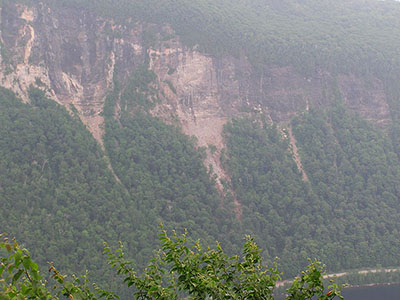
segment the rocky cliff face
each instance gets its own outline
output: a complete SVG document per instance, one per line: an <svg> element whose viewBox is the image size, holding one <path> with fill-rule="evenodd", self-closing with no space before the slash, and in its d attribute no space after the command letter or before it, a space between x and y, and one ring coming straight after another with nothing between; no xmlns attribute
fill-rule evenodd
<svg viewBox="0 0 400 300"><path fill-rule="evenodd" d="M139 63L144 59L145 54L141 45L141 39L140 25L134 30L129 30L125 27L115 25L112 20L104 20L89 12L67 9L53 10L40 3L33 7L11 4L4 7L1 12L1 43L2 51L0 75L0 85L12 90L20 96L23 100L28 101L27 92L31 85L45 90L48 96L68 108L72 105L77 109L82 120L86 124L97 140L101 141L102 130L101 125L103 121L101 115L105 97L112 87L114 69L116 65L120 66L119 72L123 78ZM117 31L121 33L119 39L111 36Z"/></svg>
<svg viewBox="0 0 400 300"><path fill-rule="evenodd" d="M222 135L223 125L232 117L248 114L264 114L273 122L284 123L289 121L292 116L313 106L322 106L339 94L349 108L359 112L367 119L383 127L390 122L388 105L382 82L373 77L367 83L351 74L334 76L322 70L306 78L291 67L264 66L262 71L255 71L245 56L216 58L184 46L168 25L160 26L130 22L123 26L117 24L112 20L102 18L91 12L65 8L54 10L40 2L32 7L14 4L6 4L1 11L0 30L1 52L0 85L16 92L24 101L28 101L27 93L31 85L45 90L48 96L71 110L71 104L77 109L81 118L98 141L102 144L103 124L102 111L106 94L113 89L113 75L117 75L123 86L132 71L138 66L148 62L150 67L157 75L163 102L151 112L169 122L178 122L186 134L196 136L200 146L216 145L216 151L209 151L205 163L212 166L218 177L228 179L219 162L220 152L224 144ZM148 32L152 32L152 41L148 40Z"/></svg>

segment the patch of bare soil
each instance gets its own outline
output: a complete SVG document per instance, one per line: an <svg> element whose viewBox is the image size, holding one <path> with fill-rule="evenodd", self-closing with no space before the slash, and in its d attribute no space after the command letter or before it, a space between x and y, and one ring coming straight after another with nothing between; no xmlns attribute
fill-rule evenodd
<svg viewBox="0 0 400 300"><path fill-rule="evenodd" d="M220 161L221 151L224 146L223 137L222 138L223 127L227 121L227 118L201 118L197 117L196 120L185 120L182 127L185 134L194 135L197 139L199 147L207 147L206 155L207 153L204 163L209 170L212 169L213 174L216 176L216 186L221 197L222 201L221 205L224 205L223 201L226 191L221 181L224 181L230 184L230 177L224 169ZM242 216L242 205L235 197L234 202L235 207L234 209L237 220L240 220ZM230 192L234 195L233 191L228 191Z"/></svg>
<svg viewBox="0 0 400 300"><path fill-rule="evenodd" d="M293 158L296 164L299 171L301 172L303 181L308 182L309 182L308 176L307 175L303 168L301 160L298 152L297 143L292 131L292 126L290 125L288 129L290 145L291 145L293 156Z"/></svg>

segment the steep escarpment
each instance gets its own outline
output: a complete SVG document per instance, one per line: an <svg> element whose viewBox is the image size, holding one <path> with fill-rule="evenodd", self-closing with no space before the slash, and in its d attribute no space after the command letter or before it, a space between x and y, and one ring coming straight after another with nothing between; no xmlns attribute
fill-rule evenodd
<svg viewBox="0 0 400 300"><path fill-rule="evenodd" d="M26 102L30 102L29 87L40 89L50 98L67 108L71 116L78 116L103 148L97 155L106 155L110 168L114 173L121 199L130 205L129 213L136 222L134 228L123 224L114 231L136 251L136 260L143 263L155 240L154 224L165 220L171 228L188 228L209 241L218 238L233 248L238 244L238 233L252 233L265 249L264 256L270 258L280 255L285 259L283 270L293 275L308 256L319 257L330 263L334 270L359 266L373 266L377 262L388 265L398 261L390 242L378 240L380 235L388 234L395 245L399 242L396 216L390 216L390 211L397 211L396 199L400 196L397 179L398 152L389 138L394 134L396 94L389 92L388 81L376 72L362 72L358 69L334 68L321 63L306 71L298 67L307 56L302 52L296 52L300 63L292 63L297 56L280 53L282 61L256 60L253 54L265 48L238 46L237 51L207 51L203 41L191 44L174 22L166 22L136 17L119 19L99 13L96 9L81 9L65 3L61 6L49 5L46 1L25 5L5 1L2 7L0 24L1 50L0 85L13 91ZM342 258L341 244L345 244L349 259ZM383 242L385 257L379 259L377 252ZM363 221L367 215L370 220L385 220L374 225ZM369 239L368 230L372 230L376 235ZM334 223L338 215L343 226ZM376 208L381 205L386 208L380 212ZM134 4L141 1L125 1ZM107 201L113 197L110 191ZM40 161L43 166L47 158Z"/></svg>
<svg viewBox="0 0 400 300"><path fill-rule="evenodd" d="M157 109L155 113L166 118L165 111L175 114L186 133L197 137L201 146L213 144L220 150L222 146L221 133L222 127L230 117L262 112L273 122L288 121L293 115L311 105L320 106L330 102L334 94L340 93L348 107L359 112L366 118L384 126L391 122L383 83L372 75L368 83L355 75L331 75L328 71L321 70L305 77L293 67L263 66L255 70L245 55L220 57L211 56L184 45L168 25L161 26L128 21L122 26L112 20L103 18L90 11L70 8L57 9L48 7L45 3L40 2L32 7L8 3L2 8L1 29L2 57L0 84L14 91L25 100L29 86L33 85L44 89L51 98L66 106L73 105L98 141L101 142L103 119L101 115L105 97L113 87L112 77L115 72L123 84L136 67L146 62L155 73L166 100ZM214 168L218 173L218 163L211 159Z"/></svg>
<svg viewBox="0 0 400 300"><path fill-rule="evenodd" d="M39 3L33 7L14 4L7 4L2 9L1 27L2 59L1 85L12 90L24 100L28 102L27 91L31 85L43 89L48 96L69 109L71 105L76 108L82 120L88 127L96 139L101 143L103 117L101 115L106 94L112 89L112 80L115 66L119 65L119 72L122 78L144 59L144 53L140 44L140 25L136 31L130 31L125 27L115 25L111 20L105 20L88 11L83 11L65 8L54 11L43 3ZM113 31L122 31L121 38L114 38L110 36Z"/></svg>

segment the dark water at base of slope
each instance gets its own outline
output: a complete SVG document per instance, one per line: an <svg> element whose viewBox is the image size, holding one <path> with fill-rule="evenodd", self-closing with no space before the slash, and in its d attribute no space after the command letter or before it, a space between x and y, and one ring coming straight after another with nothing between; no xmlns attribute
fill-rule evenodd
<svg viewBox="0 0 400 300"><path fill-rule="evenodd" d="M376 286L370 287L352 288L344 289L342 293L345 300L400 300L400 285L386 285L384 286Z"/></svg>
<svg viewBox="0 0 400 300"><path fill-rule="evenodd" d="M395 285L391 285L373 286L367 287L347 288L342 290L342 295L345 300L400 300L400 285ZM277 300L283 300L286 298L282 295L274 297Z"/></svg>

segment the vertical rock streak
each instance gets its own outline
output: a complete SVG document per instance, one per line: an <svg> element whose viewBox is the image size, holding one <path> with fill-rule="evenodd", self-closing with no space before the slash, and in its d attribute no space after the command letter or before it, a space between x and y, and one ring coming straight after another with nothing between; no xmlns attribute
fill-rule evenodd
<svg viewBox="0 0 400 300"><path fill-rule="evenodd" d="M123 87L133 70L147 61L146 55L149 59L149 68L157 74L161 102L151 113L167 122L179 124L185 133L196 137L200 147L215 147L215 151L208 151L204 163L214 171L218 190L223 194L225 190L219 180L231 181L220 161L220 153L224 145L222 135L224 124L233 117L252 114L264 113L274 122L287 122L298 112L326 103L335 92L325 88L336 84L346 105L351 109L359 111L365 118L385 127L390 120L388 106L382 82L375 78L371 79L372 84L368 85L354 75L341 75L335 78L323 71L318 72L310 78L305 78L291 67L264 66L262 72L256 72L243 54L240 58L228 57L213 57L184 46L168 25L150 25L158 31L150 47L144 40L143 33L149 24L133 23L123 25L98 17L92 12L73 9L51 10L41 2L31 7L12 4L5 5L1 12L2 16L0 25L2 54L0 69L0 85L12 90L26 102L28 90L31 85L45 90L48 96L69 109L71 104L76 108L81 119L101 145L104 132L102 112L105 98L113 88L113 79L115 74ZM290 140L294 159L305 181L309 180L303 169L292 132L289 127ZM241 216L241 204L235 199L237 217ZM166 33L172 37L168 40L161 38L161 33Z"/></svg>

